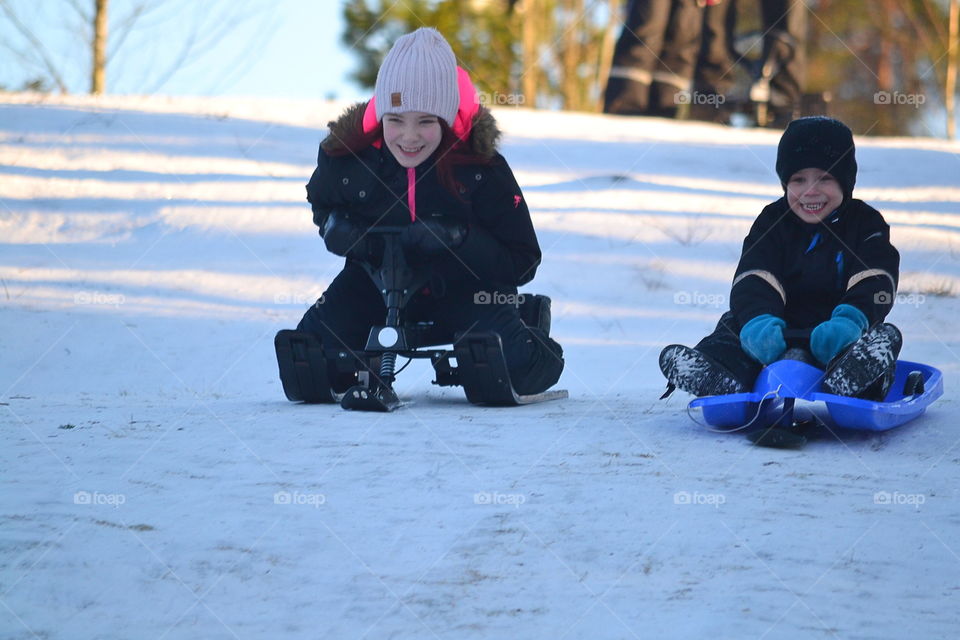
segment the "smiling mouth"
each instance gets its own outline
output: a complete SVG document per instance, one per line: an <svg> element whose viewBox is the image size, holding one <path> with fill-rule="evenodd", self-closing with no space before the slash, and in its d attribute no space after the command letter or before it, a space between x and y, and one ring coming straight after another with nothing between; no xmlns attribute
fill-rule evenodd
<svg viewBox="0 0 960 640"><path fill-rule="evenodd" d="M825 203L821 202L819 203L813 203L801 204L802 209L806 212L811 213L818 213L825 207Z"/></svg>
<svg viewBox="0 0 960 640"><path fill-rule="evenodd" d="M424 148L424 146L415 147L413 148L408 148L401 145L399 147L401 151L405 154L413 156L419 154Z"/></svg>

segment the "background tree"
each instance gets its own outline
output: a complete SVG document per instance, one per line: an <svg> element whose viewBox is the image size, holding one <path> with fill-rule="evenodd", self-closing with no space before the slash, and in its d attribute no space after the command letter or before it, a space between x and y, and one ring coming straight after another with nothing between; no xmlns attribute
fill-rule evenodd
<svg viewBox="0 0 960 640"><path fill-rule="evenodd" d="M622 27L623 0L361 0L344 4L346 31L343 42L357 52L360 64L353 77L365 88L372 89L382 57L399 36L421 26L435 26L448 38L462 65L469 66L478 88L489 96L519 94L527 106L598 111L615 38ZM857 133L877 135L941 135L948 80L949 5L957 0L875 0L868 9L857 0L808 0L808 92L830 94L832 114L849 122ZM760 28L758 0L738 0L738 34ZM734 74L750 84L743 70Z"/></svg>
<svg viewBox="0 0 960 640"><path fill-rule="evenodd" d="M948 4L939 0L877 0L869 11L855 9L851 0L819 0L812 3L808 47L810 55L808 89L832 93L834 111L847 120L857 132L877 135L934 134L929 114L943 104L948 42Z"/></svg>
<svg viewBox="0 0 960 640"><path fill-rule="evenodd" d="M346 26L342 39L343 44L353 50L359 58L359 66L350 76L363 88L373 89L378 69L393 43L402 35L423 26L435 27L448 39L460 64L470 73L479 90L491 96L512 93L515 84L513 72L517 69L517 56L505 3L495 8L492 3L456 1L406 0L402 2L378 0L372 3L366 0L344 3L343 14Z"/></svg>
<svg viewBox="0 0 960 640"><path fill-rule="evenodd" d="M950 0L948 45L949 49L947 71L947 77L945 81L946 100L945 106L947 121L947 138L956 139L956 100L958 68L960 61L960 0Z"/></svg>
<svg viewBox="0 0 960 640"><path fill-rule="evenodd" d="M598 110L598 73L605 58L604 43L610 39L612 9L620 0L413 0L359 0L344 4L345 31L342 42L356 52L360 62L352 77L363 87L373 89L378 68L387 52L398 37L421 26L436 27L448 39L461 65L469 71L478 88L487 100L500 103L585 110Z"/></svg>
<svg viewBox="0 0 960 640"><path fill-rule="evenodd" d="M206 0L201 3L189 0L89 0L0 0L0 17L8 22L17 37L0 41L0 47L11 53L21 66L36 76L22 88L54 86L62 93L84 90L94 94L107 92L108 69L122 69L125 54L158 42L157 33L164 33L163 41L172 47L166 56L147 55L138 71L143 93L155 93L174 75L216 47L225 34L256 18L262 18L269 8L267 0ZM38 36L40 26L54 26L69 36L57 39L58 49ZM243 57L254 55L257 43L253 42ZM224 72L241 67L238 61L234 61ZM260 29L261 38L269 37L269 29ZM85 76L89 84L81 85Z"/></svg>
<svg viewBox="0 0 960 640"><path fill-rule="evenodd" d="M106 89L106 48L108 32L108 0L95 0L93 23L91 85L90 94L103 94Z"/></svg>

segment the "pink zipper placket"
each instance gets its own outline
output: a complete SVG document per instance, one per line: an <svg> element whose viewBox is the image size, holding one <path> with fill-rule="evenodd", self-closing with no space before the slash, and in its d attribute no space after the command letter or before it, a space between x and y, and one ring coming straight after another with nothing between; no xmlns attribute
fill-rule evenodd
<svg viewBox="0 0 960 640"><path fill-rule="evenodd" d="M407 199L409 211L410 211L411 222L415 222L416 218L415 199L416 178L415 167L407 167L408 188Z"/></svg>
<svg viewBox="0 0 960 640"><path fill-rule="evenodd" d="M416 218L415 193L416 185L416 178L415 167L409 167L407 170L408 185L407 200L410 213L411 223L415 222ZM421 292L425 295L430 295L430 287L424 287Z"/></svg>

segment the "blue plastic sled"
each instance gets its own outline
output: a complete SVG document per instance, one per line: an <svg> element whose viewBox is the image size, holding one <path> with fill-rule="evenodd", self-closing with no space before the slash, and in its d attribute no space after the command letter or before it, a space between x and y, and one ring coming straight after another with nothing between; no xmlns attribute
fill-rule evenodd
<svg viewBox="0 0 960 640"><path fill-rule="evenodd" d="M862 430L883 431L899 426L922 415L928 406L943 393L942 373L937 369L927 365L901 360L897 361L894 381L885 399L881 402L835 395L821 392L820 387L824 372L814 366L795 360L780 360L762 369L752 392L697 398L690 402L689 408L702 407L704 420L711 426L724 429L731 429L749 424L757 428L770 426L789 415L791 421L795 400L825 403L832 421L839 427ZM920 371L923 377L923 391L914 395L904 397L904 389L909 373Z"/></svg>

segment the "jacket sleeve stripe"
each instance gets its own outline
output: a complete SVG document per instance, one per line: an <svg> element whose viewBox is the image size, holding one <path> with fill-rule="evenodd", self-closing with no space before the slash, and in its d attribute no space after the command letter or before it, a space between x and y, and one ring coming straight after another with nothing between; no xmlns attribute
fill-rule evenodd
<svg viewBox="0 0 960 640"><path fill-rule="evenodd" d="M847 286L848 291L865 279L876 276L884 276L888 278L891 284L892 294L895 294L896 290L896 284L892 275L886 270L874 268L875 269L868 269L854 274L849 280Z"/></svg>
<svg viewBox="0 0 960 640"><path fill-rule="evenodd" d="M652 73L641 69L635 69L631 67L621 66L613 66L610 70L608 76L613 77L622 78L632 80L638 83L648 85L652 83L653 77Z"/></svg>
<svg viewBox="0 0 960 640"><path fill-rule="evenodd" d="M769 271L757 269L746 271L738 275L733 282L732 286L736 286L742 280L749 276L756 276L762 279L774 289L782 298L784 305L786 305L786 292L779 280Z"/></svg>

